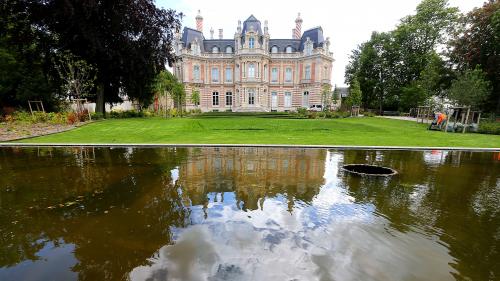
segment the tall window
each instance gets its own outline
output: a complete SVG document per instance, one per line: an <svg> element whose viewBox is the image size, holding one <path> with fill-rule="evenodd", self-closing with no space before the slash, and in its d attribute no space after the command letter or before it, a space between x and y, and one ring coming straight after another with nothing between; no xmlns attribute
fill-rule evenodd
<svg viewBox="0 0 500 281"><path fill-rule="evenodd" d="M193 68L193 76L194 80L198 81L199 79L200 81L200 69L199 65L195 65Z"/></svg>
<svg viewBox="0 0 500 281"><path fill-rule="evenodd" d="M226 92L226 106L232 106L233 102L232 96L232 92Z"/></svg>
<svg viewBox="0 0 500 281"><path fill-rule="evenodd" d="M271 49L271 53L278 53L278 47L277 46L273 46Z"/></svg>
<svg viewBox="0 0 500 281"><path fill-rule="evenodd" d="M248 78L255 78L255 64L251 63L249 63L248 66Z"/></svg>
<svg viewBox="0 0 500 281"><path fill-rule="evenodd" d="M305 79L311 79L311 68L308 64L305 68Z"/></svg>
<svg viewBox="0 0 500 281"><path fill-rule="evenodd" d="M228 82L232 82L232 69L228 67L228 68L225 69L225 81Z"/></svg>
<svg viewBox="0 0 500 281"><path fill-rule="evenodd" d="M306 90L303 94L303 107L308 108L309 106L309 92L307 91Z"/></svg>
<svg viewBox="0 0 500 281"><path fill-rule="evenodd" d="M290 68L286 68L285 73L285 82L292 82L292 69Z"/></svg>
<svg viewBox="0 0 500 281"><path fill-rule="evenodd" d="M219 52L219 48L216 46L215 45L212 49L212 53L218 53Z"/></svg>
<svg viewBox="0 0 500 281"><path fill-rule="evenodd" d="M226 53L230 54L230 53L234 52L232 50L232 47L231 46L227 46L226 49Z"/></svg>
<svg viewBox="0 0 500 281"><path fill-rule="evenodd" d="M291 46L287 46L286 49L286 53L292 53L293 50Z"/></svg>
<svg viewBox="0 0 500 281"><path fill-rule="evenodd" d="M255 44L254 39L255 38L251 37L249 39L249 48L252 49L253 49Z"/></svg>
<svg viewBox="0 0 500 281"><path fill-rule="evenodd" d="M276 68L272 68L271 73L271 82L278 82L278 69Z"/></svg>
<svg viewBox="0 0 500 281"><path fill-rule="evenodd" d="M213 106L218 106L219 104L219 93L217 92L213 92L212 97L212 102Z"/></svg>
<svg viewBox="0 0 500 281"><path fill-rule="evenodd" d="M288 108L292 106L292 96L290 92L285 92L284 101L284 106Z"/></svg>
<svg viewBox="0 0 500 281"><path fill-rule="evenodd" d="M219 72L218 68L212 68L211 74L212 82L218 82L219 80Z"/></svg>
<svg viewBox="0 0 500 281"><path fill-rule="evenodd" d="M271 107L273 108L277 108L278 106L278 97L277 92L272 92L271 95Z"/></svg>

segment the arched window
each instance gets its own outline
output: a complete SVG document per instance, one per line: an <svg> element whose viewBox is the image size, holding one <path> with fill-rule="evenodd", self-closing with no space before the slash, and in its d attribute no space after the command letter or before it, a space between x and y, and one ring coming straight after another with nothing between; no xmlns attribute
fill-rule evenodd
<svg viewBox="0 0 500 281"><path fill-rule="evenodd" d="M233 52L232 47L231 46L227 46L226 49L226 53L228 53L228 54Z"/></svg>
<svg viewBox="0 0 500 281"><path fill-rule="evenodd" d="M278 47L277 46L273 46L271 49L271 53L278 53Z"/></svg>
<svg viewBox="0 0 500 281"><path fill-rule="evenodd" d="M249 39L249 48L252 49L253 49L255 45L254 39L255 38L251 37Z"/></svg>
<svg viewBox="0 0 500 281"><path fill-rule="evenodd" d="M215 45L212 49L212 53L218 53L219 52L219 48L216 46Z"/></svg>
<svg viewBox="0 0 500 281"><path fill-rule="evenodd" d="M286 49L286 53L292 53L293 51L292 47L291 46L287 46Z"/></svg>

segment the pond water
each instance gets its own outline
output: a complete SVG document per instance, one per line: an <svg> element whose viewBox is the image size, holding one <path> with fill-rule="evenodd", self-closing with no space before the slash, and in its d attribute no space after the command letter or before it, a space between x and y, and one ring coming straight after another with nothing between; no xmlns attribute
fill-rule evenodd
<svg viewBox="0 0 500 281"><path fill-rule="evenodd" d="M395 151L251 148L0 148L0 280L462 280L500 280L500 154L491 152L440 151ZM342 165L356 163L376 164L398 170L397 176L380 178L362 177L343 172Z"/></svg>

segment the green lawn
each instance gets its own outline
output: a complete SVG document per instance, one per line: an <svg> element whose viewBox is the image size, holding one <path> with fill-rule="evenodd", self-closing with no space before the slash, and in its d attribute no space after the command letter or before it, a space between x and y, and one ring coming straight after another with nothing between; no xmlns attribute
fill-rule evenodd
<svg viewBox="0 0 500 281"><path fill-rule="evenodd" d="M90 124L67 132L24 140L19 142L42 143L149 143L210 144L291 144L344 145L403 146L449 146L472 147L500 147L500 136L475 134L447 133L427 130L425 125L413 122L370 117L362 118L328 119L290 119L283 115L270 116L266 115L232 116L203 115L198 117L165 119L155 118L111 119Z"/></svg>

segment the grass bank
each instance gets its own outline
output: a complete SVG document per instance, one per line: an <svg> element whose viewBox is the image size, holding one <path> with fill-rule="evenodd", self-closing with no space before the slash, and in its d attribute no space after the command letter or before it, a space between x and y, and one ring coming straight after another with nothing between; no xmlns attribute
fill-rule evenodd
<svg viewBox="0 0 500 281"><path fill-rule="evenodd" d="M415 122L377 118L314 119L293 119L286 116L258 115L217 115L209 114L187 118L173 118L169 119L155 118L111 119L90 124L67 132L23 140L20 142L39 143L147 143L214 144L295 144L318 145L358 145L381 146L409 146L474 147L500 147L500 136L490 135L448 133L426 130L426 126Z"/></svg>

